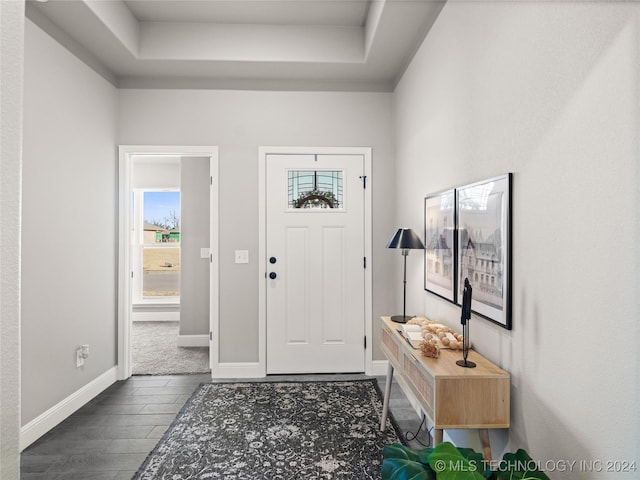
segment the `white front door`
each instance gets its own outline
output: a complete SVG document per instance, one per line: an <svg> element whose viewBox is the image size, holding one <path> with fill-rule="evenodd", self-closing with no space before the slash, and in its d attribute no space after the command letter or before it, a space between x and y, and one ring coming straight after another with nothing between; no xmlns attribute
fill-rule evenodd
<svg viewBox="0 0 640 480"><path fill-rule="evenodd" d="M266 301L267 373L363 372L365 364L365 283L364 190L363 185L364 155L270 155L266 156L266 230L267 286Z"/></svg>

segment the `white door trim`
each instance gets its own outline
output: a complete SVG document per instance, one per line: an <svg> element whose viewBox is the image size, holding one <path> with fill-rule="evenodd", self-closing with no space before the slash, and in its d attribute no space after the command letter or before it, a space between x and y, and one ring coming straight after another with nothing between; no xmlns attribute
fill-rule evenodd
<svg viewBox="0 0 640 480"><path fill-rule="evenodd" d="M209 157L211 181L210 198L210 252L211 256L210 277L210 364L213 376L218 369L219 359L219 279L218 275L219 267L219 208L218 196L219 174L218 146L210 146L120 145L119 150L119 239L118 250L119 254L118 271L118 358L117 379L123 380L131 376L130 340L131 332L131 259L130 238L131 224L130 220L131 204L131 157L135 155L161 155Z"/></svg>
<svg viewBox="0 0 640 480"><path fill-rule="evenodd" d="M268 155L294 155L298 154L339 155L364 155L364 174L366 176L364 226L365 248L365 256L367 260L367 267L365 271L365 333L367 340L365 352L365 374L371 375L373 371L373 352L372 293L372 260L371 256L372 246L372 222L371 169L372 149L368 147L292 147L260 146L258 154L259 183L258 188L259 210L259 252L258 256L260 264L259 276L259 315L258 366L261 376L266 376L266 280L267 267L266 244L266 163Z"/></svg>

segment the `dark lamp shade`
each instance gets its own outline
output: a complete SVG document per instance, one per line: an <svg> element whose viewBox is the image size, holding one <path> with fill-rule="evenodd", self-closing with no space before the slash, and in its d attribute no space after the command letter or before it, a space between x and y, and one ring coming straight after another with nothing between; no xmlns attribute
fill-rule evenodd
<svg viewBox="0 0 640 480"><path fill-rule="evenodd" d="M423 249L425 248L422 242L415 232L411 229L407 228L399 228L391 239L386 246L386 248L407 249Z"/></svg>

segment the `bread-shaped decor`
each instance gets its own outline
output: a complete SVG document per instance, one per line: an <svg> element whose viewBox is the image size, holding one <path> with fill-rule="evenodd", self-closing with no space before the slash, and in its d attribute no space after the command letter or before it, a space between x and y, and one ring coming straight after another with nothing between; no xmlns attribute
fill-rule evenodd
<svg viewBox="0 0 640 480"><path fill-rule="evenodd" d="M460 333L455 333L452 329L445 325L428 319L425 317L417 316L409 320L406 324L416 325L420 326L425 342L422 344L421 349L423 355L435 358L439 357L440 349L463 350L463 337Z"/></svg>
<svg viewBox="0 0 640 480"><path fill-rule="evenodd" d="M420 347L422 355L427 357L438 358L440 354L440 348L436 344L431 341L425 341Z"/></svg>

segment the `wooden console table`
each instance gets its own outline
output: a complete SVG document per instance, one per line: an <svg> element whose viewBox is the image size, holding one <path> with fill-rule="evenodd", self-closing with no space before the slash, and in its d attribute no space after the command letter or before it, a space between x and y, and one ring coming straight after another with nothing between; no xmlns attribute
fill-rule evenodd
<svg viewBox="0 0 640 480"><path fill-rule="evenodd" d="M381 343L382 349L389 361L384 398L381 431L385 428L388 413L390 392L394 373L401 375L418 401L424 413L434 425L434 444L442 443L444 429L477 429L481 440L485 459L491 460L491 452L488 432L488 428L510 428L510 375L472 350L469 351L468 360L476 363L476 368L466 368L456 365L456 360L462 359L462 352L458 350L441 349L439 358L431 358L423 356L420 351L411 347L398 331L402 325L391 321L389 317L381 317L382 326Z"/></svg>

